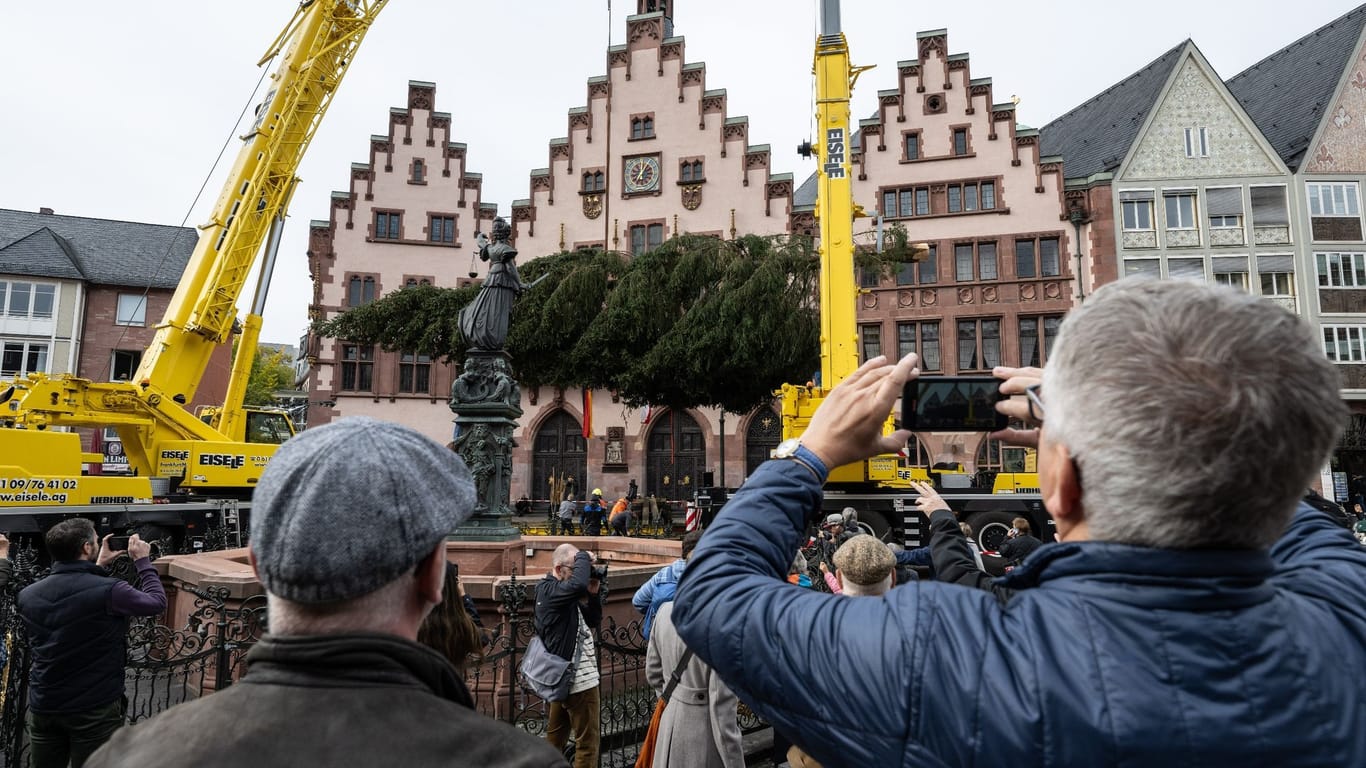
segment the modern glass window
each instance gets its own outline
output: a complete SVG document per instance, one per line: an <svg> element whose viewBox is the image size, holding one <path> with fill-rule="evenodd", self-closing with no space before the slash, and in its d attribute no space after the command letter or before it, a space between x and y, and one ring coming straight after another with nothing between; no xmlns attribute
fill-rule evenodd
<svg viewBox="0 0 1366 768"><path fill-rule="evenodd" d="M905 159L910 160L916 160L920 158L920 137L918 133L907 133L904 138L905 154Z"/></svg>
<svg viewBox="0 0 1366 768"><path fill-rule="evenodd" d="M1360 215L1360 208L1357 185L1353 183L1310 183L1307 188L1311 217L1356 217Z"/></svg>
<svg viewBox="0 0 1366 768"><path fill-rule="evenodd" d="M401 352L399 359L399 385L398 389L399 393L426 394L430 392L431 357L409 352Z"/></svg>
<svg viewBox="0 0 1366 768"><path fill-rule="evenodd" d="M401 238L401 213L377 212L375 216L374 239L387 239L396 240Z"/></svg>
<svg viewBox="0 0 1366 768"><path fill-rule="evenodd" d="M454 243L455 222L455 218L448 216L431 216L429 222L429 241L436 243Z"/></svg>
<svg viewBox="0 0 1366 768"><path fill-rule="evenodd" d="M24 281L0 281L0 315L19 318L40 319L49 319L53 317L57 285Z"/></svg>
<svg viewBox="0 0 1366 768"><path fill-rule="evenodd" d="M1124 274L1126 277L1131 276L1142 276L1154 278L1160 277L1161 273L1161 267L1160 262L1156 259L1126 259L1124 262Z"/></svg>
<svg viewBox="0 0 1366 768"><path fill-rule="evenodd" d="M963 156L968 154L968 132L966 128L956 128L953 132L953 145L954 155L959 156Z"/></svg>
<svg viewBox="0 0 1366 768"><path fill-rule="evenodd" d="M112 356L110 381L131 381L140 363L142 355L142 350L114 350Z"/></svg>
<svg viewBox="0 0 1366 768"><path fill-rule="evenodd" d="M115 324L127 326L145 326L146 302L146 296L142 294L118 294Z"/></svg>
<svg viewBox="0 0 1366 768"><path fill-rule="evenodd" d="M1164 202L1166 214L1166 229L1192 229L1196 227L1195 210L1195 194L1191 192L1164 193Z"/></svg>
<svg viewBox="0 0 1366 768"><path fill-rule="evenodd" d="M1123 229L1133 231L1153 230L1153 199L1126 200L1122 202Z"/></svg>
<svg viewBox="0 0 1366 768"><path fill-rule="evenodd" d="M1243 224L1243 204L1241 187L1226 187L1224 188L1211 188L1205 190L1207 211L1211 228L1224 229L1232 229L1241 228Z"/></svg>
<svg viewBox="0 0 1366 768"><path fill-rule="evenodd" d="M1286 188L1282 186L1267 186L1265 187L1252 187L1250 191L1252 216L1253 227L1284 226L1289 226L1286 198Z"/></svg>
<svg viewBox="0 0 1366 768"><path fill-rule="evenodd" d="M1243 291L1248 291L1249 259L1245 256L1216 256L1210 260L1213 279L1216 284L1225 285Z"/></svg>
<svg viewBox="0 0 1366 768"><path fill-rule="evenodd" d="M1366 253L1354 252L1319 252L1315 254L1319 287L1328 288L1357 288L1366 287Z"/></svg>
<svg viewBox="0 0 1366 768"><path fill-rule="evenodd" d="M365 392L372 391L373 379L374 350L372 346L362 346L350 344L343 344L341 364L342 372L341 391L358 391Z"/></svg>
<svg viewBox="0 0 1366 768"><path fill-rule="evenodd" d="M1341 363L1353 363L1366 362L1366 357L1363 353L1363 337L1366 337L1366 326L1352 325L1326 325L1322 327L1325 354L1330 361Z"/></svg>
<svg viewBox="0 0 1366 768"><path fill-rule="evenodd" d="M348 282L348 307L354 307L363 305L374 301L376 297L376 282L374 276L364 276L352 275Z"/></svg>
<svg viewBox="0 0 1366 768"><path fill-rule="evenodd" d="M881 337L881 327L878 325L861 325L859 329L860 330L862 361L867 361L867 360L882 354Z"/></svg>
<svg viewBox="0 0 1366 768"><path fill-rule="evenodd" d="M1257 268L1262 295L1282 299L1293 298L1295 294L1293 256L1289 255L1263 255L1256 258Z"/></svg>
<svg viewBox="0 0 1366 768"><path fill-rule="evenodd" d="M1185 153L1188 158L1198 158L1209 157L1209 144L1207 127L1189 128L1184 129Z"/></svg>
<svg viewBox="0 0 1366 768"><path fill-rule="evenodd" d="M1201 258L1188 258L1176 259L1168 259L1168 277L1175 280L1187 280L1197 282L1205 282L1205 260Z"/></svg>
<svg viewBox="0 0 1366 768"><path fill-rule="evenodd" d="M34 373L48 373L48 343L12 340L0 341L0 378L13 378Z"/></svg>

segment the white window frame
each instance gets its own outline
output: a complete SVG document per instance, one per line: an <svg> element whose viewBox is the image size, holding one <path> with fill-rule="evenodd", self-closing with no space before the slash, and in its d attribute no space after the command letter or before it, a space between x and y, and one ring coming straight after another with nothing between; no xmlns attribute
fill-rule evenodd
<svg viewBox="0 0 1366 768"><path fill-rule="evenodd" d="M1208 130L1204 127L1184 129L1185 151L1188 158L1205 158L1210 157L1208 135Z"/></svg>
<svg viewBox="0 0 1366 768"><path fill-rule="evenodd" d="M1194 230L1198 228L1199 207L1197 193L1193 190L1172 190L1163 192L1164 210L1164 222L1167 230ZM1190 218L1189 223L1183 223L1173 226L1170 221L1170 212L1168 208L1168 200L1183 198L1190 200ZM1178 202L1178 222L1182 219L1180 207Z"/></svg>
<svg viewBox="0 0 1366 768"><path fill-rule="evenodd" d="M1366 363L1366 326L1325 324L1321 326L1325 354L1330 361L1339 364Z"/></svg>
<svg viewBox="0 0 1366 768"><path fill-rule="evenodd" d="M1358 218L1360 214L1360 197L1357 182L1307 182L1306 187L1306 196L1309 202L1311 218ZM1342 191L1341 200L1337 193L1338 189ZM1325 200L1329 205L1324 205ZM1324 192L1328 193L1325 198Z"/></svg>
<svg viewBox="0 0 1366 768"><path fill-rule="evenodd" d="M1219 216L1209 216L1210 225L1212 229L1243 229L1242 216L1232 215L1221 215ZM1231 219L1233 223L1227 223Z"/></svg>
<svg viewBox="0 0 1366 768"><path fill-rule="evenodd" d="M143 294L133 294L121 293L117 295L115 325L126 326L146 326L146 311L147 297Z"/></svg>
<svg viewBox="0 0 1366 768"><path fill-rule="evenodd" d="M1318 287L1327 289L1366 288L1366 253L1355 252L1325 251L1315 253L1315 262Z"/></svg>
<svg viewBox="0 0 1366 768"><path fill-rule="evenodd" d="M40 342L21 339L0 339L0 366L3 366L3 356L11 347L19 346L21 356L21 363L19 368L11 371L0 367L0 378L7 378L25 376L34 373L49 373L51 347L47 342ZM36 351L39 355L37 368L29 369L28 364L31 354Z"/></svg>
<svg viewBox="0 0 1366 768"><path fill-rule="evenodd" d="M1259 272L1259 283L1267 278L1271 278L1272 288L1282 292L1272 293L1261 293L1262 297L1275 298L1294 298L1294 272L1281 272L1271 271Z"/></svg>
<svg viewBox="0 0 1366 768"><path fill-rule="evenodd" d="M1122 201L1121 206L1121 222L1123 227L1123 231L1155 231L1154 200L1150 199L1143 200L1132 200ZM1149 226L1145 228L1136 226L1132 228L1128 226L1128 205L1141 206L1146 206L1148 212ZM1134 224L1138 223L1136 216Z"/></svg>
<svg viewBox="0 0 1366 768"><path fill-rule="evenodd" d="M11 317L23 319L44 320L50 320L54 317L57 307L57 284L31 281L32 280L0 280L0 317ZM14 293L12 288L16 285L28 285L28 306L22 315L12 311L11 304ZM50 308L47 312L41 313L36 310L39 293L48 295Z"/></svg>

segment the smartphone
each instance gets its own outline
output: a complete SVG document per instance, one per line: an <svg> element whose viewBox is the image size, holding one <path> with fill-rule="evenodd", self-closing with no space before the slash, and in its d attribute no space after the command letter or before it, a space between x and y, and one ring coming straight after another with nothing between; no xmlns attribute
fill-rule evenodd
<svg viewBox="0 0 1366 768"><path fill-rule="evenodd" d="M991 376L922 376L905 384L903 392L901 422L902 428L919 432L990 432L1006 428L1009 420L1007 416L996 411L995 404L1006 397L999 392L1001 381Z"/></svg>
<svg viewBox="0 0 1366 768"><path fill-rule="evenodd" d="M110 551L127 551L129 544L130 536L124 535L117 535L108 538L106 545Z"/></svg>

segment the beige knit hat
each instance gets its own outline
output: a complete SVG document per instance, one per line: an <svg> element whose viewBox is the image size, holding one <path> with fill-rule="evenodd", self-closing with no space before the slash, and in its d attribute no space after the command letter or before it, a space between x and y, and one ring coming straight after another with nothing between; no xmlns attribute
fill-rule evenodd
<svg viewBox="0 0 1366 768"><path fill-rule="evenodd" d="M884 581L895 566L895 559L888 547L874 536L866 534L860 534L851 538L838 548L833 558L836 567L846 581L861 585L874 585Z"/></svg>

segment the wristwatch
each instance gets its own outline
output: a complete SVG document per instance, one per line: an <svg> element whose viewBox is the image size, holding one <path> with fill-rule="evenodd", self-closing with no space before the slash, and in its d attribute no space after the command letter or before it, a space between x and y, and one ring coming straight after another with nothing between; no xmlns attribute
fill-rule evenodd
<svg viewBox="0 0 1366 768"><path fill-rule="evenodd" d="M790 438L780 443L773 451L773 457L777 459L794 461L806 467L816 478L823 485L830 472L822 460L813 451L801 444L800 438Z"/></svg>

